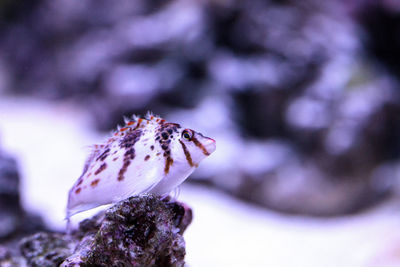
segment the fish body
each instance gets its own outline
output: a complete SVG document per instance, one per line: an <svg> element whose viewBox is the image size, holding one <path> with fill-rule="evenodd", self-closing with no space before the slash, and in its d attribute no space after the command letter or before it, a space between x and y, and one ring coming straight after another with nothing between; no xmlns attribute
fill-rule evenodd
<svg viewBox="0 0 400 267"><path fill-rule="evenodd" d="M162 118L149 114L144 118L134 117L125 121L125 125L113 133L104 144L94 145L92 152L87 159L82 174L68 193L67 218L75 214L102 205L114 203L132 196L148 193L159 195L166 195L178 186L192 173L202 160L215 151L216 147L215 141L193 130L182 128L179 124L167 122Z"/></svg>

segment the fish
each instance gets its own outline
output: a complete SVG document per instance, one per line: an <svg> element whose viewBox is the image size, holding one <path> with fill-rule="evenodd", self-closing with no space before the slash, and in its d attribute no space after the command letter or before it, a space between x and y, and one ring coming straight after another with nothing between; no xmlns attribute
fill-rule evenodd
<svg viewBox="0 0 400 267"><path fill-rule="evenodd" d="M118 127L104 143L94 145L84 165L83 172L69 191L66 218L69 222L70 217L78 213L103 205L115 203L132 196L137 196L143 194L153 194L161 196L166 196L180 185L199 165L201 161L212 154L216 149L216 141L193 130L183 127L179 124L169 122L149 112L145 117L132 116L131 118L125 118L125 125Z"/></svg>

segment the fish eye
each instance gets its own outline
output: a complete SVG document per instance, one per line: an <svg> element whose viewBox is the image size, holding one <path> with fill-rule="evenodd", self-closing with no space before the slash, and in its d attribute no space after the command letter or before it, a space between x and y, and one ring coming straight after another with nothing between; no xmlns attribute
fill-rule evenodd
<svg viewBox="0 0 400 267"><path fill-rule="evenodd" d="M189 130L185 129L182 133L182 137L187 140L190 141L191 141L191 140L193 136L193 132Z"/></svg>

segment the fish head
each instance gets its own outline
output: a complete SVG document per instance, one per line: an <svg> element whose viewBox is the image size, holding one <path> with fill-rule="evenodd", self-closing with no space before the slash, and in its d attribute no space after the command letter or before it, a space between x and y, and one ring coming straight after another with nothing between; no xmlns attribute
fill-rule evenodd
<svg viewBox="0 0 400 267"><path fill-rule="evenodd" d="M186 162L191 167L197 167L202 160L209 156L215 151L216 147L216 142L214 139L207 137L200 133L191 129L185 128L179 128L177 133L173 139L173 149L172 154L176 155L180 158L182 162Z"/></svg>

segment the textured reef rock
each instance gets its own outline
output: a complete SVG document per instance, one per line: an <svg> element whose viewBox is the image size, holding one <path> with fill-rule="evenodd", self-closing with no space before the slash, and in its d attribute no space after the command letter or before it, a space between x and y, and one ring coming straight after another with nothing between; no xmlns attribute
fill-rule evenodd
<svg viewBox="0 0 400 267"><path fill-rule="evenodd" d="M181 203L164 201L155 196L149 195L140 197L132 197L118 203L104 212L99 213L95 216L80 223L79 228L70 235L58 233L41 232L23 239L20 244L21 254L29 266L77 266L184 266L185 244L182 234L193 219L191 209ZM13 260L9 256L8 260Z"/></svg>
<svg viewBox="0 0 400 267"><path fill-rule="evenodd" d="M44 229L44 225L43 222L39 216L27 213L20 204L19 184L20 178L16 161L11 157L0 150L0 243L11 241L12 239Z"/></svg>
<svg viewBox="0 0 400 267"><path fill-rule="evenodd" d="M40 232L25 238L21 240L20 250L22 255L26 260L28 266L59 266L64 260L67 257L73 252L70 245L70 241L68 237L62 234L56 233L52 233Z"/></svg>

